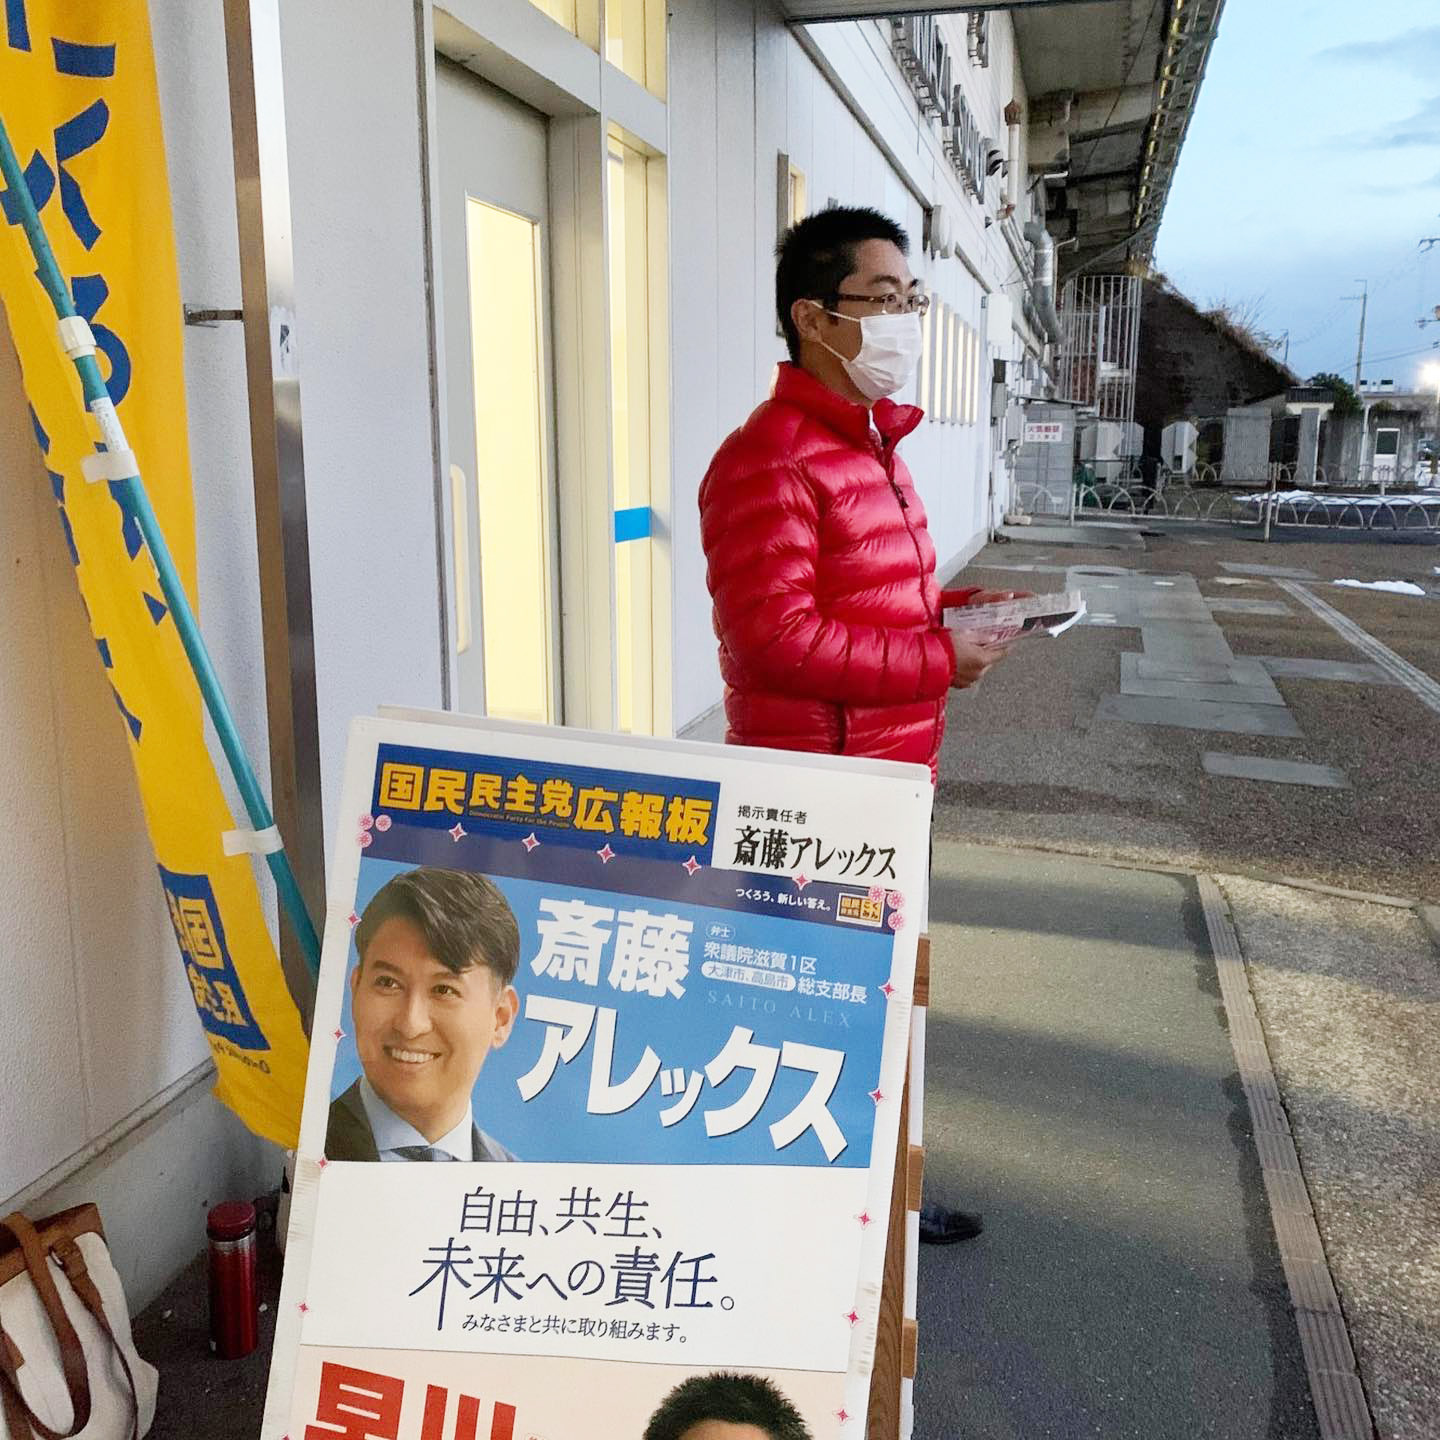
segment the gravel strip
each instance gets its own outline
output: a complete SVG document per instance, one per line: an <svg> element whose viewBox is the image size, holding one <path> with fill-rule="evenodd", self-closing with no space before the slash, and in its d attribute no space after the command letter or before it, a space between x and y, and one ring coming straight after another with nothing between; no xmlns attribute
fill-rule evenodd
<svg viewBox="0 0 1440 1440"><path fill-rule="evenodd" d="M1440 1116L1435 1105L1440 1088L1440 959L1415 913L1302 892L1235 877L1221 877L1237 926L1254 993L1330 1265L1382 1440L1412 1440L1440 1436Z"/></svg>

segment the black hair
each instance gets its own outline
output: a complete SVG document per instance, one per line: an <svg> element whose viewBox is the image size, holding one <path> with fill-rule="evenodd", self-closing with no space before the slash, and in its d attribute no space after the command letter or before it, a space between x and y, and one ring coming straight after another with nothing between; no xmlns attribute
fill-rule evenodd
<svg viewBox="0 0 1440 1440"><path fill-rule="evenodd" d="M813 298L831 309L838 303L837 294L846 278L855 271L857 246L868 240L889 241L907 256L910 242L904 230L890 218L871 208L832 207L818 212L796 223L781 236L776 248L776 311L792 361L799 360L800 340L790 313L796 300Z"/></svg>
<svg viewBox="0 0 1440 1440"><path fill-rule="evenodd" d="M356 927L355 940L362 967L367 949L382 925L392 918L404 918L418 927L434 957L456 975L475 965L488 966L503 986L511 983L518 967L520 942L517 920L508 902L491 880L482 875L433 867L422 867L393 877L373 897Z"/></svg>
<svg viewBox="0 0 1440 1440"><path fill-rule="evenodd" d="M642 1440L682 1440L690 1429L708 1420L758 1427L770 1440L813 1440L797 1408L768 1380L760 1376L728 1372L719 1372L686 1380L669 1393L649 1421Z"/></svg>

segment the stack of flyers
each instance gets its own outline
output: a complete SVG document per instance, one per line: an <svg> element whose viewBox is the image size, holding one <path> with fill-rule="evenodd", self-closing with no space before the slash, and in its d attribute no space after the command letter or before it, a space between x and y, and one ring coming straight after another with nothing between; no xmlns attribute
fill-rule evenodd
<svg viewBox="0 0 1440 1440"><path fill-rule="evenodd" d="M948 628L969 642L990 645L1005 644L1027 634L1061 635L1086 615L1086 603L1080 591L1065 591L990 604L964 607L951 612L947 618Z"/></svg>

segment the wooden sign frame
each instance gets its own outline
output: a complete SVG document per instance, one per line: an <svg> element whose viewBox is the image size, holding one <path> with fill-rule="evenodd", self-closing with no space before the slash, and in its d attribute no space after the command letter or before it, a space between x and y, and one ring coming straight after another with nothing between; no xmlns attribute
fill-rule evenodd
<svg viewBox="0 0 1440 1440"><path fill-rule="evenodd" d="M912 1234L918 1235L918 1214L921 1208L925 1151L911 1131L911 1106L923 1107L923 1076L907 1065L895 1162L881 1298L867 1421L867 1440L909 1440L912 1419L907 1402L906 1385L916 1375L918 1347L918 1318L906 1313L906 1277L918 1260L918 1253L912 1253ZM930 943L928 935L921 935L917 946L911 1048L912 1058L923 1033L930 986ZM910 1224L910 1215L917 1216L917 1225Z"/></svg>

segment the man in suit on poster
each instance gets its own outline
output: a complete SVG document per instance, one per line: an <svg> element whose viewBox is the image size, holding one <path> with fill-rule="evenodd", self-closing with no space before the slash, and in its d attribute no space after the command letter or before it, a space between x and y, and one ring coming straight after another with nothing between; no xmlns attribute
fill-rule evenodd
<svg viewBox="0 0 1440 1440"><path fill-rule="evenodd" d="M798 1410L772 1382L760 1376L726 1371L692 1377L672 1389L646 1425L643 1440L812 1440L811 1434Z"/></svg>
<svg viewBox="0 0 1440 1440"><path fill-rule="evenodd" d="M393 878L372 898L356 928L357 964L350 977L354 1037L363 1075L330 1105L326 1159L352 1161L513 1161L515 1156L477 1126L472 1111L472 1093L487 1055L507 1042L518 1013L519 1001L513 982L519 959L519 930L513 911L496 886L485 876L424 866Z"/></svg>

